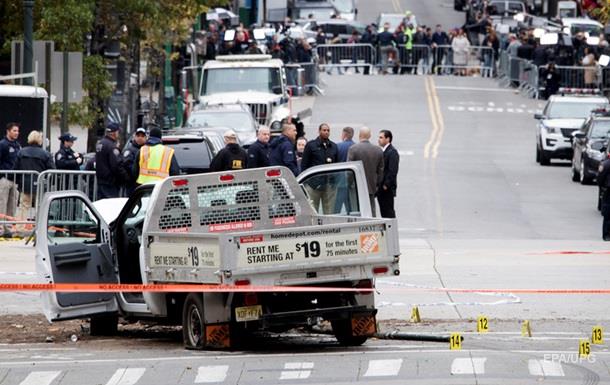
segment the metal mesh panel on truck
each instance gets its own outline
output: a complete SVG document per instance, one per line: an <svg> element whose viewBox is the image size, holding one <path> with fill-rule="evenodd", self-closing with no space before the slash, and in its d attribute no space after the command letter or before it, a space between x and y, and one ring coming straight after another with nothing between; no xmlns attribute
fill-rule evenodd
<svg viewBox="0 0 610 385"><path fill-rule="evenodd" d="M276 227L307 226L312 225L312 217L317 216L295 178L287 168L281 167L253 169L222 173L215 173L170 177L160 183L157 202L152 209L149 231L180 232L206 232L269 229Z"/></svg>
<svg viewBox="0 0 610 385"><path fill-rule="evenodd" d="M192 226L192 215L190 211L190 200L188 194L188 188L179 188L175 189L172 189L165 200L163 208L164 215L163 213L159 219L159 228L163 230L189 228Z"/></svg>

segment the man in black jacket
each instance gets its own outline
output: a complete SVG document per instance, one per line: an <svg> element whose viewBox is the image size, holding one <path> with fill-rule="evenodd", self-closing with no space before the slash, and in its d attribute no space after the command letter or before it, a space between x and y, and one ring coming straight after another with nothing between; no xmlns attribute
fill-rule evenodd
<svg viewBox="0 0 610 385"><path fill-rule="evenodd" d="M248 155L237 142L237 134L232 130L228 130L223 135L226 146L213 158L210 167L210 171L214 172L246 169Z"/></svg>
<svg viewBox="0 0 610 385"><path fill-rule="evenodd" d="M379 135L378 144L383 150L384 165L383 172L383 179L377 191L377 197L380 208L380 213L383 218L396 218L394 207L394 197L396 196L397 184L397 176L399 165L399 155L397 150L391 145L393 137L391 131L387 130L381 130Z"/></svg>
<svg viewBox="0 0 610 385"><path fill-rule="evenodd" d="M247 168L253 168L266 167L270 166L270 149L269 145L270 135L270 129L265 126L260 126L257 132L257 141L250 145L247 152L248 153Z"/></svg>
<svg viewBox="0 0 610 385"><path fill-rule="evenodd" d="M610 159L606 158L599 166L598 171L597 181L600 188L603 192L601 198L601 212L603 217L602 232L602 236L604 241L610 241Z"/></svg>
<svg viewBox="0 0 610 385"><path fill-rule="evenodd" d="M96 173L98 188L98 199L112 198L116 198L120 196L120 189L128 178L122 166L122 158L117 142L120 126L116 123L110 123L106 129L106 134L96 146L96 154L95 158L96 166Z"/></svg>
<svg viewBox="0 0 610 385"><path fill-rule="evenodd" d="M136 189L136 182L138 175L132 173L134 164L136 161L136 156L141 147L146 143L147 139L146 128L138 127L132 138L125 146L122 152L123 166L129 178L126 185L126 195L129 196Z"/></svg>
<svg viewBox="0 0 610 385"><path fill-rule="evenodd" d="M6 129L6 137L0 141L0 172L3 170L13 170L21 147L18 141L20 124L13 122L7 124ZM14 216L16 211L18 194L17 187L14 181L16 177L12 174L0 174L0 213L10 217ZM9 225L3 225L3 237L12 237Z"/></svg>
<svg viewBox="0 0 610 385"><path fill-rule="evenodd" d="M319 126L319 137L308 142L304 149L301 164L302 171L314 166L335 163L338 161L338 148L336 144L329 139L330 135L330 126L324 123ZM335 204L337 189L337 180L331 176L319 176L309 179L306 185L306 189L313 204L315 209L319 212L321 202L324 214L333 214L335 211Z"/></svg>

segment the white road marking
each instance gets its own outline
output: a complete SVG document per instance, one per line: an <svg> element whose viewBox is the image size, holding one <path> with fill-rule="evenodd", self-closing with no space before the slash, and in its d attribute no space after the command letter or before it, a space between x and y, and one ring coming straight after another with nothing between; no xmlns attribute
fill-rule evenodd
<svg viewBox="0 0 610 385"><path fill-rule="evenodd" d="M399 372L403 363L403 359L387 359L383 360L370 360L367 370L364 375L364 377L385 376L396 376Z"/></svg>
<svg viewBox="0 0 610 385"><path fill-rule="evenodd" d="M487 358L457 358L453 360L451 367L451 374L485 374L485 362Z"/></svg>
<svg viewBox="0 0 610 385"><path fill-rule="evenodd" d="M92 364L124 362L152 362L165 361L169 362L182 361L192 361L197 358L189 354L188 356L161 356L142 358L123 358L75 360L70 362L70 364ZM414 349L411 347L398 349L397 345L388 350L383 350L375 351L370 348L365 349L370 354L419 354L423 353L440 354L452 354L448 349ZM352 352L348 351L331 352L333 351L316 353L298 354L298 356L317 357L339 356L343 357L348 356L362 356L362 350ZM573 354L574 350L510 350L505 353L533 354ZM260 359L260 355L254 354L237 354L233 355L226 355L206 356L206 358L213 359L241 360L246 359ZM40 364L40 361L4 361L0 363L0 367L30 366ZM468 349L469 352L482 354L487 353L497 353L497 350L487 349ZM44 365L55 365L66 366L66 361L45 361ZM267 354L265 358L286 358L287 354ZM610 351L595 351L596 355L610 356Z"/></svg>
<svg viewBox="0 0 610 385"><path fill-rule="evenodd" d="M311 370L314 366L314 362L289 362L284 364L284 371L282 371L279 379L284 380L307 379L311 374Z"/></svg>
<svg viewBox="0 0 610 385"><path fill-rule="evenodd" d="M136 384L146 371L146 368L118 368L115 372L106 385L132 385Z"/></svg>
<svg viewBox="0 0 610 385"><path fill-rule="evenodd" d="M445 90L466 91L472 91L493 92L512 92L514 91L510 89L492 88L468 87L450 86L449 86L436 86L435 88L438 90Z"/></svg>
<svg viewBox="0 0 610 385"><path fill-rule="evenodd" d="M547 360L542 360L530 359L528 362L528 368L531 375L536 376L552 377L551 376L557 377L561 377L565 376L561 363Z"/></svg>
<svg viewBox="0 0 610 385"><path fill-rule="evenodd" d="M200 366L194 383L205 383L224 382L226 378L229 366L227 365L219 365L215 366Z"/></svg>
<svg viewBox="0 0 610 385"><path fill-rule="evenodd" d="M18 385L48 385L62 372L58 371L35 371L28 374L28 376Z"/></svg>

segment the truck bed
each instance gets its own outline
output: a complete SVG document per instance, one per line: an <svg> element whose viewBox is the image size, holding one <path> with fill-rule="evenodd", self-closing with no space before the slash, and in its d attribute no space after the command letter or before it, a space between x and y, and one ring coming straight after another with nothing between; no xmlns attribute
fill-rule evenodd
<svg viewBox="0 0 610 385"><path fill-rule="evenodd" d="M399 250L396 220L332 216L321 216L314 211L293 175L284 167L233 172L227 175L211 174L169 178L156 188L153 201L158 203L150 211L144 226L144 256L147 281L153 283L167 283L236 284L247 282L253 285L312 285L330 282L370 279L377 275L397 274Z"/></svg>

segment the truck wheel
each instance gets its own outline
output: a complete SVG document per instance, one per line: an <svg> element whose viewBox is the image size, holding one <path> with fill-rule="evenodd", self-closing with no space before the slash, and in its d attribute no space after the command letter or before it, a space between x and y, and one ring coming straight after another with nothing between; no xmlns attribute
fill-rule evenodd
<svg viewBox="0 0 610 385"><path fill-rule="evenodd" d="M183 322L183 339L185 348L192 349L201 350L205 344L204 327L204 309L202 295L195 293L190 293L186 298L183 308L183 313L182 318Z"/></svg>
<svg viewBox="0 0 610 385"><path fill-rule="evenodd" d="M345 320L337 320L331 321L331 324L335 337L340 344L344 346L359 346L365 343L368 338L367 336L353 336L351 330L351 319Z"/></svg>
<svg viewBox="0 0 610 385"><path fill-rule="evenodd" d="M90 336L109 336L116 335L118 330L118 315L114 314L115 315L107 315L92 317L90 320Z"/></svg>

